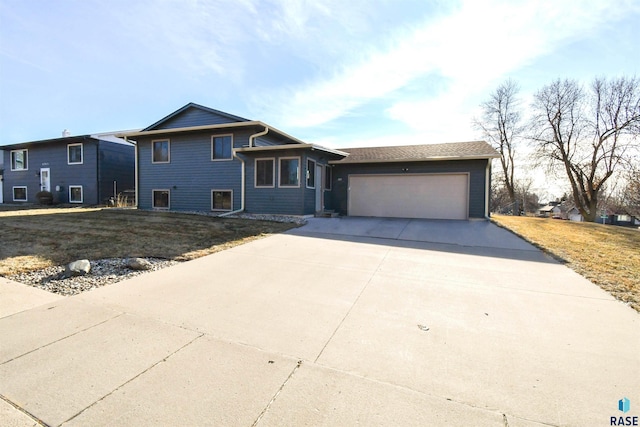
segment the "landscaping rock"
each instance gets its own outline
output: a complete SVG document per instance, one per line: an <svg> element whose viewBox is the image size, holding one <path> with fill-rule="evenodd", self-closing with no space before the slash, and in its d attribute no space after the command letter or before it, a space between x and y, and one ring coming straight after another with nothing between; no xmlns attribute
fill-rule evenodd
<svg viewBox="0 0 640 427"><path fill-rule="evenodd" d="M129 258L126 262L126 267L133 270L140 271L150 270L152 268L152 264L148 260L141 258Z"/></svg>
<svg viewBox="0 0 640 427"><path fill-rule="evenodd" d="M65 271L65 277L83 276L89 273L91 269L91 265L88 259L84 259L82 260L78 260L70 263L66 266Z"/></svg>

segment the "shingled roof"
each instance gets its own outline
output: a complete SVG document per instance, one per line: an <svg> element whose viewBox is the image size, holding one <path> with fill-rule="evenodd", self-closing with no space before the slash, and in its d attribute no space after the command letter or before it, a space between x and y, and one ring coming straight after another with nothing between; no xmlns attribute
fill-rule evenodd
<svg viewBox="0 0 640 427"><path fill-rule="evenodd" d="M496 158L499 157L499 153L485 141L472 141L470 142L464 142L399 146L372 147L358 148L344 148L339 150L350 154L345 158L340 160L329 162L336 164L359 163L398 162L430 161L441 160L478 159Z"/></svg>

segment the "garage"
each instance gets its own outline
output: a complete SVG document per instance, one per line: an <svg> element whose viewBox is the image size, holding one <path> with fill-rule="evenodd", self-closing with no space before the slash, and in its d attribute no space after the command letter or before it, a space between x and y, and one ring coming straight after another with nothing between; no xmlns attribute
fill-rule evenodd
<svg viewBox="0 0 640 427"><path fill-rule="evenodd" d="M469 188L469 173L444 173L442 174L362 175L350 175L348 189L348 215L353 216L444 219L455 219L464 220L468 218Z"/></svg>

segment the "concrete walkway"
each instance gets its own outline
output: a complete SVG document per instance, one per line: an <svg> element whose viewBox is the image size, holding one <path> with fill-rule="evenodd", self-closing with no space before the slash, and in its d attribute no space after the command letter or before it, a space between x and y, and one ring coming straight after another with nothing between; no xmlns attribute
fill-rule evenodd
<svg viewBox="0 0 640 427"><path fill-rule="evenodd" d="M0 319L0 394L4 400L0 413L0 424L31 425L37 419L49 425L219 425L244 426L323 425L455 425L466 426L609 425L610 417L640 415L640 316L592 284L518 238L488 222L342 219L312 219L307 226L76 296L18 310ZM624 414L616 408L623 396L631 400L631 411Z"/></svg>

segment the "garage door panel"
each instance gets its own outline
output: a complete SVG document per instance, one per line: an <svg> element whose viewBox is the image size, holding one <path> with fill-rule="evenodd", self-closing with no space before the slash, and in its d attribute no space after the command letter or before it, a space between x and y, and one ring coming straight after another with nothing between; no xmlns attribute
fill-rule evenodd
<svg viewBox="0 0 640 427"><path fill-rule="evenodd" d="M370 216L444 219L466 219L468 215L468 174L426 174L424 175L352 175L349 179L349 199L348 214L352 216Z"/></svg>

